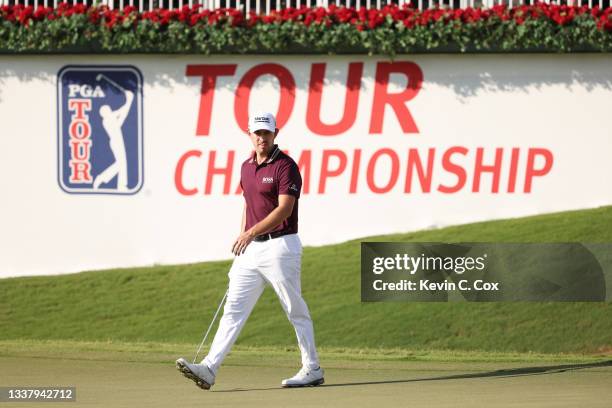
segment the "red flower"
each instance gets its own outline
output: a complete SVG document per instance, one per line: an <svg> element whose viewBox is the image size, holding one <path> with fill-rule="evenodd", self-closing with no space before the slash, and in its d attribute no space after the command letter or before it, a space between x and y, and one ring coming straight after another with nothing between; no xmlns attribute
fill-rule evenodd
<svg viewBox="0 0 612 408"><path fill-rule="evenodd" d="M234 27L241 26L244 22L244 17L241 11L237 10L231 10L230 13L230 17L231 25Z"/></svg>
<svg viewBox="0 0 612 408"><path fill-rule="evenodd" d="M552 9L550 14L550 18L555 22L560 25L565 25L569 23L573 20L575 12L574 8L571 8L565 5L561 5Z"/></svg>
<svg viewBox="0 0 612 408"><path fill-rule="evenodd" d="M322 20L326 15L327 13L326 9L322 7L319 7L315 9L315 16L317 20L318 21Z"/></svg>
<svg viewBox="0 0 612 408"><path fill-rule="evenodd" d="M159 16L157 12L155 11L144 11L142 15L142 20L148 20L154 22L159 22Z"/></svg>
<svg viewBox="0 0 612 408"><path fill-rule="evenodd" d="M32 17L33 13L33 8L32 6L28 6L18 11L20 12L16 13L17 19L22 25L27 26L29 25L31 17Z"/></svg>
<svg viewBox="0 0 612 408"><path fill-rule="evenodd" d="M304 22L305 26L310 26L315 19L315 17L311 14L307 14L305 19Z"/></svg>
<svg viewBox="0 0 612 408"><path fill-rule="evenodd" d="M92 8L88 14L88 18L91 23L97 25L100 19L100 14L99 14L97 9Z"/></svg>
<svg viewBox="0 0 612 408"><path fill-rule="evenodd" d="M192 26L196 25L200 20L201 18L202 17L198 14L194 14L189 17L189 25Z"/></svg>
<svg viewBox="0 0 612 408"><path fill-rule="evenodd" d="M53 12L53 9L49 7L44 7L43 5L39 5L34 12L33 16L35 20L39 21L43 20L48 17L47 16Z"/></svg>
<svg viewBox="0 0 612 408"><path fill-rule="evenodd" d="M249 17L247 20L247 27L250 28L254 27L257 23L259 19L255 12L251 11L250 10Z"/></svg>
<svg viewBox="0 0 612 408"><path fill-rule="evenodd" d="M87 6L86 6L83 4L75 4L72 8L74 14L85 14L87 10Z"/></svg>
<svg viewBox="0 0 612 408"><path fill-rule="evenodd" d="M605 11L600 17L597 23L597 25L600 30L604 30L609 32L612 31L612 8L609 8L605 10Z"/></svg>
<svg viewBox="0 0 612 408"><path fill-rule="evenodd" d="M412 18L407 18L402 21L402 22L405 27L409 29L413 28L416 24L415 25L415 20Z"/></svg>
<svg viewBox="0 0 612 408"><path fill-rule="evenodd" d="M363 21L367 21L368 10L364 7L361 7L358 12L358 16L359 20Z"/></svg>
<svg viewBox="0 0 612 408"><path fill-rule="evenodd" d="M105 26L110 29L111 28L112 28L116 25L117 21L117 17L116 14L112 14L106 21Z"/></svg>

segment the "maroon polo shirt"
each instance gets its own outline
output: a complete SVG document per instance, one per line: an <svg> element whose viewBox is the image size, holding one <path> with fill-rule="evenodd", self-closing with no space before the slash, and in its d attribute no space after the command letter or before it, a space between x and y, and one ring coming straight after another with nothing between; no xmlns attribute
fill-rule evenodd
<svg viewBox="0 0 612 408"><path fill-rule="evenodd" d="M262 220L278 206L280 193L294 196L296 200L291 215L277 227L269 232L286 231L293 233L298 233L298 201L300 194L302 182L298 167L294 160L280 150L275 144L268 160L258 165L255 153L241 165L241 185L247 206L246 215L246 231Z"/></svg>

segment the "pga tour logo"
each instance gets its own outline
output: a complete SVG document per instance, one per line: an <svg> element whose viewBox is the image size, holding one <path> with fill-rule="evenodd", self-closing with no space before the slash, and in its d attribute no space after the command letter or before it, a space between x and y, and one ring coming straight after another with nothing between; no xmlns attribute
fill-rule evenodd
<svg viewBox="0 0 612 408"><path fill-rule="evenodd" d="M143 185L143 174L142 73L134 66L65 66L58 72L58 180L61 188L68 193L107 194L135 194Z"/></svg>

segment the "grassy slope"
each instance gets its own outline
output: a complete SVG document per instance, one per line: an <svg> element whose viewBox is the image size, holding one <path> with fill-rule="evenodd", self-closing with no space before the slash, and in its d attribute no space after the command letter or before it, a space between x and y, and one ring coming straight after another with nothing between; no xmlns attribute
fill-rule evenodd
<svg viewBox="0 0 612 408"><path fill-rule="evenodd" d="M318 344L325 347L437 349L459 350L561 352L591 352L612 348L612 303L417 303L361 304L359 297L359 240L337 245L306 249L303 261L303 291L314 318ZM92 272L54 277L0 279L0 339L50 339L148 341L183 343L198 343L224 292L230 263L226 261L176 266L165 266ZM410 241L588 242L612 242L612 206L597 209L563 213L519 219L480 223L428 231L371 238L367 240ZM272 292L267 289L238 340L241 345L295 346L294 334Z"/></svg>

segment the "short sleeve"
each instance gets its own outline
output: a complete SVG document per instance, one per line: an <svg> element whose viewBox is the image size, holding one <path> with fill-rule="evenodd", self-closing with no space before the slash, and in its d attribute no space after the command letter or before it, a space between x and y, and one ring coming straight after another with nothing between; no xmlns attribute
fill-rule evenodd
<svg viewBox="0 0 612 408"><path fill-rule="evenodd" d="M279 194L290 195L294 196L296 199L300 197L300 193L302 185L302 179L298 167L294 162L291 162L286 165L279 168L279 173L278 177L279 183L279 188L278 190Z"/></svg>

